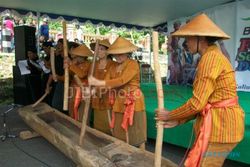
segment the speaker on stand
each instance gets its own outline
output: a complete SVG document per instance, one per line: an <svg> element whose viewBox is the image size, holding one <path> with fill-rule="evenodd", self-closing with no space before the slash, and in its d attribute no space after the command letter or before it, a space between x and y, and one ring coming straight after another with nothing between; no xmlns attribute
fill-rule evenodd
<svg viewBox="0 0 250 167"><path fill-rule="evenodd" d="M16 104L27 105L32 103L31 94L31 92L29 88L28 76L26 75L21 75L20 71L18 67L18 61L28 59L27 54L28 50L35 48L36 48L36 40L35 33L36 29L35 27L23 26L18 26L14 28L15 51L15 66L13 66L13 83L14 99L14 103Z"/></svg>
<svg viewBox="0 0 250 167"><path fill-rule="evenodd" d="M19 60L23 60L27 59L27 53L29 49L32 49L36 47L36 39L35 35L36 29L35 27L25 26L18 26L14 28L14 32L15 48L15 59L16 65Z"/></svg>

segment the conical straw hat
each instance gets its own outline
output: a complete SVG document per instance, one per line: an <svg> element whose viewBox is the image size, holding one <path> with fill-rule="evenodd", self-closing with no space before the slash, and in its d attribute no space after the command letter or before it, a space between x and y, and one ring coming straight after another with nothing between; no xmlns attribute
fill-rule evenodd
<svg viewBox="0 0 250 167"><path fill-rule="evenodd" d="M73 56L80 56L84 57L93 56L93 54L91 50L84 44L81 44L81 45L75 48L71 49L70 54Z"/></svg>
<svg viewBox="0 0 250 167"><path fill-rule="evenodd" d="M108 39L104 39L99 41L99 45L102 45L108 48L109 48L111 44L110 43ZM95 48L96 42L94 42L90 44L90 48L93 50L95 50Z"/></svg>
<svg viewBox="0 0 250 167"><path fill-rule="evenodd" d="M130 53L135 51L139 48L126 39L121 37L118 37L114 42L109 48L107 51L108 54L117 54Z"/></svg>
<svg viewBox="0 0 250 167"><path fill-rule="evenodd" d="M189 22L183 26L178 30L171 35L174 36L184 37L191 36L200 36L217 37L223 39L228 39L231 37L228 35L219 28L208 16L203 13L194 18Z"/></svg>

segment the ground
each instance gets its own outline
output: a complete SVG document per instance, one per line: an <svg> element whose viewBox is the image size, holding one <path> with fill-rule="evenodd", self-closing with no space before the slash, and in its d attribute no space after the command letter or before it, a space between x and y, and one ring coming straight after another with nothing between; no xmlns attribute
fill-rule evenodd
<svg viewBox="0 0 250 167"><path fill-rule="evenodd" d="M0 142L0 167L75 167L76 165L68 158L55 147L42 137L38 137L27 140L22 140L18 137L12 139L8 138L4 141ZM16 108L7 113L6 121L7 133L12 134L18 135L21 131L30 129L23 121L20 117L17 112L18 106ZM179 165L185 153L186 149L181 147L165 143L163 145L163 156ZM10 105L0 105L0 135L5 134L5 128L3 128L3 113L7 111L13 106ZM246 167L250 165L240 163L235 161L226 160L224 167ZM149 138L146 144L146 149L149 151L154 152L155 140Z"/></svg>

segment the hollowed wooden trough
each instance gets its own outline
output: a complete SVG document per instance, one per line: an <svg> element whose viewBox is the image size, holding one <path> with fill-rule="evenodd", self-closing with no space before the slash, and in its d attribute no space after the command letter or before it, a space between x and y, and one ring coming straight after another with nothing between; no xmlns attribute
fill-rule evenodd
<svg viewBox="0 0 250 167"><path fill-rule="evenodd" d="M88 167L154 167L154 154L150 152L139 149L113 137L91 128L87 127L83 145L79 146L79 137L81 124L44 103L42 103L33 108L31 105L23 107L18 110L19 114L28 125L34 130L41 135L73 161L79 166ZM167 167L177 167L174 163L162 157L162 166Z"/></svg>

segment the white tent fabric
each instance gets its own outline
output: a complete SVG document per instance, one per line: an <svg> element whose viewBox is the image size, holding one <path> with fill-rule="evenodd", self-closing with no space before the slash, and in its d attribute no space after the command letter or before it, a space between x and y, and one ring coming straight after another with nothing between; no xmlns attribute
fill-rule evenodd
<svg viewBox="0 0 250 167"><path fill-rule="evenodd" d="M232 2L232 0L174 0L59 0L44 0L40 1L34 0L0 0L0 6L3 12L4 8L10 9L30 11L37 12L41 12L41 15L46 14L51 17L62 16L67 20L71 19L76 18L82 22L90 20L94 24L98 24L101 22L105 25L109 25L114 24L119 27L124 25L128 28L132 28L135 27L140 29L143 28L148 28L155 27L170 20L194 14L205 9L212 8L212 7L227 3Z"/></svg>

